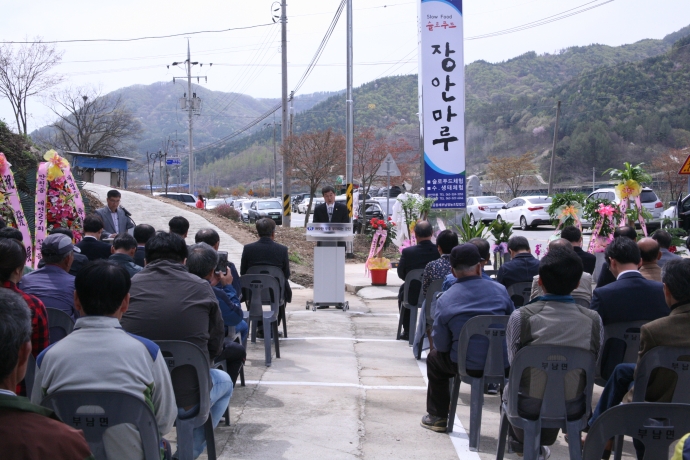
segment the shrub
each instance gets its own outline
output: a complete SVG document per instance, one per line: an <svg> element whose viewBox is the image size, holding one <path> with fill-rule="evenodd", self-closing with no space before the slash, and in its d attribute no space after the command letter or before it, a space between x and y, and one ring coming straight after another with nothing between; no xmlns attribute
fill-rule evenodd
<svg viewBox="0 0 690 460"><path fill-rule="evenodd" d="M216 214L222 217L224 217L236 222L240 222L240 213L232 206L228 204L222 204L211 210Z"/></svg>

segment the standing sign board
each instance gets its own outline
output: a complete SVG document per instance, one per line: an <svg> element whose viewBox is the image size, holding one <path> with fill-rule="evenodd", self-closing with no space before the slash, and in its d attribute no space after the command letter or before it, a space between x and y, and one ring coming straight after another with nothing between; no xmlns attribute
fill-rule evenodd
<svg viewBox="0 0 690 460"><path fill-rule="evenodd" d="M680 175L690 175L690 154L681 167L678 173Z"/></svg>
<svg viewBox="0 0 690 460"><path fill-rule="evenodd" d="M425 195L430 198L436 198L433 208L465 208L466 204L465 190L464 73L462 0L421 0L419 17L420 48L419 53L420 85L420 121L423 139Z"/></svg>
<svg viewBox="0 0 690 460"><path fill-rule="evenodd" d="M181 158L178 158L174 157L172 158L167 158L166 161L166 165L173 166L180 166L181 164Z"/></svg>

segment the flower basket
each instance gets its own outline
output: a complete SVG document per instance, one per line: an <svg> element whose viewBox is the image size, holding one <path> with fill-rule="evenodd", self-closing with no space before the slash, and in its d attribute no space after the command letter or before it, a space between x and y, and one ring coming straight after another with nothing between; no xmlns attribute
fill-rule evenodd
<svg viewBox="0 0 690 460"><path fill-rule="evenodd" d="M371 277L372 282L370 283L374 286L387 286L387 277L388 269L370 269Z"/></svg>

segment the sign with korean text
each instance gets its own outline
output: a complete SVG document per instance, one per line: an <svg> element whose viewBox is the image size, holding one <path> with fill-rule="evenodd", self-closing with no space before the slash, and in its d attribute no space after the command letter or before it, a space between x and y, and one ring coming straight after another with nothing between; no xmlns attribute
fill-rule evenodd
<svg viewBox="0 0 690 460"><path fill-rule="evenodd" d="M181 164L181 158L175 157L171 157L173 158L168 158L166 159L166 163L167 165L180 166Z"/></svg>
<svg viewBox="0 0 690 460"><path fill-rule="evenodd" d="M436 198L433 208L462 208L466 207L465 192L464 86L463 26L462 17L462 0L421 0L419 17L420 43L420 104L424 154L425 197Z"/></svg>

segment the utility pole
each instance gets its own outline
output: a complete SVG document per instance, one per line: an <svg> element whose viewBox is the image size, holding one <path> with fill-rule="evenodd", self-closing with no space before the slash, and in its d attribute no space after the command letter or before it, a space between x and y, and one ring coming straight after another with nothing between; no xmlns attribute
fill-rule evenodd
<svg viewBox="0 0 690 460"><path fill-rule="evenodd" d="M203 66L203 63L195 62L191 61L190 45L188 40L187 60L183 63L179 62L173 62L172 65L185 64L187 87L187 92L180 100L180 108L188 112L188 122L189 126L188 135L189 167L189 193L194 195L195 185L194 176L195 168L195 164L193 152L193 114L199 115L201 108L201 99L196 97L196 93L192 93L192 78L196 78L199 83L200 78L207 80L207 76L192 76L191 69L193 65L198 65ZM173 83L182 78L177 77L173 77Z"/></svg>
<svg viewBox="0 0 690 460"><path fill-rule="evenodd" d="M272 124L273 128L273 181L274 187L272 191L273 195L272 196L277 198L279 195L277 189L277 157L276 134L276 127L275 112L273 115L273 120ZM265 126L270 126L272 123L264 123Z"/></svg>
<svg viewBox="0 0 690 460"><path fill-rule="evenodd" d="M353 98L353 9L352 0L347 0L346 7L347 27L346 75L346 177L346 182L347 204L349 213L350 221L352 221L353 213L353 163L354 121Z"/></svg>
<svg viewBox="0 0 690 460"><path fill-rule="evenodd" d="M557 109L555 125L554 136L552 151L550 167L550 171L548 189L547 195L551 196L553 191L553 178L554 174L555 152L557 143L558 129L561 103L560 99L557 104Z"/></svg>
<svg viewBox="0 0 690 460"><path fill-rule="evenodd" d="M284 153L287 150L288 134L288 86L287 63L287 25L286 0L281 0L281 42L282 64L282 107L281 144ZM282 168L283 219L282 226L289 228L291 225L290 173L290 168L287 154L283 153Z"/></svg>
<svg viewBox="0 0 690 460"><path fill-rule="evenodd" d="M593 167L592 170L592 192L596 191L595 190L595 167Z"/></svg>

